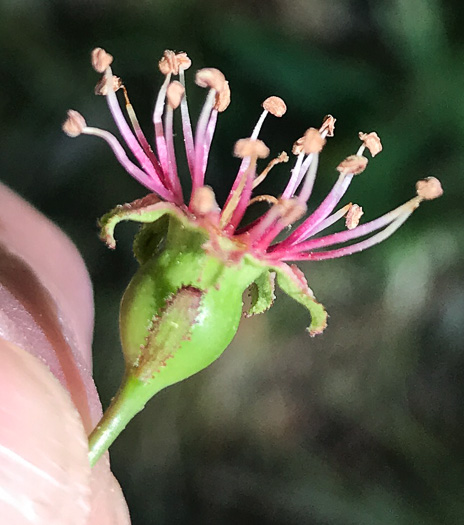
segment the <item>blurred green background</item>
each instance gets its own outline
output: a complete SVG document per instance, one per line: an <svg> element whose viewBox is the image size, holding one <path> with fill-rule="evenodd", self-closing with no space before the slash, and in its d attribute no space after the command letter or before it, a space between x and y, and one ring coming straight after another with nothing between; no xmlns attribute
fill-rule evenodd
<svg viewBox="0 0 464 525"><path fill-rule="evenodd" d="M86 260L95 288L96 314L95 349L95 379L105 407L118 386L122 368L117 323L119 298L137 266L129 249L135 229L129 225L118 230L119 248L111 253L97 238L96 219L116 204L145 195L145 190L124 173L105 144L89 136L70 141L59 129L68 108L79 109L91 124L114 130L104 99L92 95L96 77L89 64L90 49L101 45L116 57L114 71L122 76L142 124L148 130L155 93L162 80L156 65L165 48L187 51L194 64L188 76L191 110L197 115L205 92L192 84L192 69L218 66L230 81L233 103L220 118L207 178L223 200L239 163L231 155L234 140L249 134L260 112L260 104L269 94L282 96L290 109L283 119L268 119L262 137L275 153L289 148L308 126L317 126L327 112L337 116L336 134L324 150L312 205L316 207L335 179L337 162L358 148L357 131L378 131L385 149L353 184L344 202L354 201L364 206L366 221L411 198L416 179L431 175L441 178L446 196L421 207L395 237L370 251L343 259L302 265L312 288L331 314L325 335L310 340L306 333L307 313L283 295L266 315L243 321L239 334L221 359L204 372L161 393L127 429L112 448L112 466L127 498L134 525L183 523L280 525L284 524L335 525L464 524L464 349L463 184L464 148L464 4L457 0L220 0L70 1L0 0L0 169L2 180L47 214L71 236ZM288 174L289 165L276 168L262 191L279 194Z"/></svg>

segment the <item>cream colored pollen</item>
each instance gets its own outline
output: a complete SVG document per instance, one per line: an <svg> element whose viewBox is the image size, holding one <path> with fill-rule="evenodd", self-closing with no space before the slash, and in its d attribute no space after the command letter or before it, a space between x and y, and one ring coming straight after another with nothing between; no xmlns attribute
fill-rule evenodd
<svg viewBox="0 0 464 525"><path fill-rule="evenodd" d="M192 201L191 206L194 213L200 216L203 216L214 211L220 211L216 201L214 192L211 187L207 186L203 186L196 189Z"/></svg>
<svg viewBox="0 0 464 525"><path fill-rule="evenodd" d="M303 138L302 145L303 151L307 154L316 153L320 153L326 142L326 141L321 135L317 129L313 128L309 128L305 133Z"/></svg>
<svg viewBox="0 0 464 525"><path fill-rule="evenodd" d="M65 133L70 137L76 137L80 135L87 126L86 122L83 116L78 112L74 110L68 110L67 114L68 116L67 120L63 123L62 128Z"/></svg>
<svg viewBox="0 0 464 525"><path fill-rule="evenodd" d="M271 96L266 99L262 104L263 108L274 116L277 117L282 117L286 113L287 109L285 102L279 97L275 96Z"/></svg>
<svg viewBox="0 0 464 525"><path fill-rule="evenodd" d="M361 155L351 155L345 159L337 166L337 170L343 175L351 174L356 175L362 173L365 169L368 163L368 159Z"/></svg>
<svg viewBox="0 0 464 525"><path fill-rule="evenodd" d="M195 81L198 86L205 88L215 89L218 93L222 92L225 86L226 80L222 72L215 68L205 68L197 71Z"/></svg>
<svg viewBox="0 0 464 525"><path fill-rule="evenodd" d="M91 53L91 62L93 67L96 71L100 73L104 73L106 69L110 66L113 61L113 56L105 51L104 49L100 48L95 48Z"/></svg>
<svg viewBox="0 0 464 525"><path fill-rule="evenodd" d="M238 140L235 144L234 151L234 155L237 157L242 158L250 156L250 157L265 158L269 155L269 150L262 140L246 138Z"/></svg>
<svg viewBox="0 0 464 525"><path fill-rule="evenodd" d="M108 85L107 80L105 76L103 76L96 85L94 91L95 94L105 96L108 94ZM122 81L120 77L113 75L112 80L112 90L115 92L119 90L122 86Z"/></svg>
<svg viewBox="0 0 464 525"><path fill-rule="evenodd" d="M358 226L360 219L364 213L362 207L356 204L352 204L349 209L346 215L345 220L345 224L347 229L351 230Z"/></svg>
<svg viewBox="0 0 464 525"><path fill-rule="evenodd" d="M224 85L222 90L216 94L214 109L219 112L223 112L229 106L231 99L231 94L228 80L227 82L225 80Z"/></svg>
<svg viewBox="0 0 464 525"><path fill-rule="evenodd" d="M440 182L437 178L433 177L429 177L425 179L419 180L416 184L416 190L418 197L424 200L432 200L439 197L443 195L443 189Z"/></svg>
<svg viewBox="0 0 464 525"><path fill-rule="evenodd" d="M167 88L166 97L169 105L172 109L176 109L180 104L185 92L185 88L181 83L177 81L172 81Z"/></svg>
<svg viewBox="0 0 464 525"><path fill-rule="evenodd" d="M374 157L383 150L382 146L381 141L379 137L376 132L371 132L367 134L359 131L359 139L363 142L364 146L368 149L373 157Z"/></svg>
<svg viewBox="0 0 464 525"><path fill-rule="evenodd" d="M334 131L336 119L331 115L329 114L324 117L324 119L321 127L319 130L320 133L326 132L326 136L329 137L333 137L334 135Z"/></svg>

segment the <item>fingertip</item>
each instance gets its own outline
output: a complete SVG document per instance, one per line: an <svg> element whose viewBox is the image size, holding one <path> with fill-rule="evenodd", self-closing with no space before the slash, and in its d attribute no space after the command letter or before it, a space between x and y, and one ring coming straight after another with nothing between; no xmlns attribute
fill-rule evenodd
<svg viewBox="0 0 464 525"><path fill-rule="evenodd" d="M55 525L84 525L90 513L90 482L91 470L87 459L88 445L81 419L68 394L44 364L27 352L4 340L0 340L0 488L0 514L2 522L11 525L42 524Z"/></svg>

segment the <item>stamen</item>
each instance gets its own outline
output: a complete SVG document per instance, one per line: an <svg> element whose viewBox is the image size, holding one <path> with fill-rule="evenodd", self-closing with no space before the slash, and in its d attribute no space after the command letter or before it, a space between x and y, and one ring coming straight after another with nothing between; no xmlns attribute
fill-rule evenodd
<svg viewBox="0 0 464 525"><path fill-rule="evenodd" d="M325 136L329 137L333 137L334 135L334 131L336 119L331 115L329 114L324 117L322 125L319 131L322 136L325 132Z"/></svg>
<svg viewBox="0 0 464 525"><path fill-rule="evenodd" d="M208 162L209 155L211 144L213 139L214 133L216 126L218 114L218 110L213 109L210 116L205 133L204 144L204 152L203 159L201 167L201 178L204 180L206 170Z"/></svg>
<svg viewBox="0 0 464 525"><path fill-rule="evenodd" d="M331 226L336 222L346 215L350 209L353 203L349 203L337 211L332 214L324 220L320 222L318 226L312 230L311 235L315 235Z"/></svg>
<svg viewBox="0 0 464 525"><path fill-rule="evenodd" d="M252 164L250 164L243 174L236 189L231 191L221 213L220 226L223 229L227 229L230 234L234 232L240 221L248 205L249 199L252 189L252 183L254 178L256 166L256 161ZM246 200L242 197L245 192L249 195ZM239 219L234 221L234 217L240 217Z"/></svg>
<svg viewBox="0 0 464 525"><path fill-rule="evenodd" d="M96 85L93 92L97 95L105 96L108 94L109 82L108 84L105 74L99 81ZM120 77L113 75L113 80L111 88L114 92L118 91L122 87L122 81Z"/></svg>
<svg viewBox="0 0 464 525"><path fill-rule="evenodd" d="M182 124L185 148L190 173L193 178L194 168L195 149L194 145L192 127L189 112L187 98L185 93L181 101L181 108ZM181 66L179 72L179 79L181 83L185 87L185 79L184 70Z"/></svg>
<svg viewBox="0 0 464 525"><path fill-rule="evenodd" d="M168 86L166 95L168 103L172 109L177 109L180 104L185 92L185 88L181 83L177 81L173 81Z"/></svg>
<svg viewBox="0 0 464 525"><path fill-rule="evenodd" d="M163 172L168 173L168 156L162 121L162 117L164 109L166 93L171 77L171 72L167 73L164 81L159 91L155 105L153 116L153 120L155 132L156 147L160 164L162 165ZM159 63L161 71L171 69L173 64L169 65L172 58L168 53L166 56L167 50Z"/></svg>
<svg viewBox="0 0 464 525"><path fill-rule="evenodd" d="M363 144L370 152L373 158L374 157L383 150L382 145L379 137L376 132L371 132L367 134L359 131L359 137Z"/></svg>
<svg viewBox="0 0 464 525"><path fill-rule="evenodd" d="M401 215L382 231L365 240L355 244L338 249L324 252L302 253L290 257L291 260L312 260L316 261L338 258L360 252L373 246L376 245L390 237L394 232L400 228L413 212L417 206L415 207L411 207ZM285 256L280 260L287 260Z"/></svg>
<svg viewBox="0 0 464 525"><path fill-rule="evenodd" d="M113 75L110 67L107 67L105 74L106 80L108 85L106 99L109 108L115 122L119 130L127 145L138 161L143 169L152 178L159 180L159 177L154 166L149 159L141 147L137 139L132 132L121 110L116 94L112 89L113 81Z"/></svg>
<svg viewBox="0 0 464 525"><path fill-rule="evenodd" d="M241 158L249 157L250 160L258 158L266 158L269 154L269 148L260 139L244 138L246 139L241 139L236 142L234 148L234 156Z"/></svg>
<svg viewBox="0 0 464 525"><path fill-rule="evenodd" d="M333 136L335 120L331 115L327 115L324 119L323 123L319 131L310 128L306 131L305 135L296 141L293 146L292 151L298 158L295 167L292 171L291 177L282 195L282 198L289 198L293 196L298 188L301 182L307 173L313 160L313 154L319 152L325 144L325 138L328 136ZM308 198L311 193L315 178L317 172L313 172L313 182L307 181L307 190ZM304 162L303 161L304 153L309 153Z"/></svg>
<svg viewBox="0 0 464 525"><path fill-rule="evenodd" d="M356 204L352 204L349 209L347 214L345 224L347 229L351 230L357 227L360 221L360 219L364 213L362 207Z"/></svg>
<svg viewBox="0 0 464 525"><path fill-rule="evenodd" d="M295 141L292 147L292 152L294 155L298 155L298 156L304 153L304 146L303 148L304 141L304 137L300 137L297 141Z"/></svg>
<svg viewBox="0 0 464 525"><path fill-rule="evenodd" d="M178 72L180 75L180 72L189 69L191 65L191 61L186 52L179 52L177 53L176 53L175 57L177 61Z"/></svg>
<svg viewBox="0 0 464 525"><path fill-rule="evenodd" d="M342 175L349 175L347 174L357 175L363 172L367 166L368 162L367 158L361 155L357 154L358 155L352 155L343 160L336 168Z"/></svg>
<svg viewBox="0 0 464 525"><path fill-rule="evenodd" d="M100 48L95 48L91 53L91 59L92 67L99 73L104 73L107 68L112 64L113 60L113 56L105 51L104 49Z"/></svg>
<svg viewBox="0 0 464 525"><path fill-rule="evenodd" d="M177 75L179 70L179 63L177 59L176 54L171 50L165 50L163 56L158 63L158 66L161 73L166 76L171 74Z"/></svg>
<svg viewBox="0 0 464 525"><path fill-rule="evenodd" d="M378 218L369 222L363 224L353 229L335 233L319 238L298 243L286 249L284 249L276 245L277 250L273 251L273 256L284 252L288 255L295 254L338 244L344 243L357 238L362 237L385 227L406 215L406 219L419 205L420 201L420 197L415 197L406 203Z"/></svg>
<svg viewBox="0 0 464 525"><path fill-rule="evenodd" d="M130 161L121 145L116 138L110 133L104 130L97 128L89 127L85 127L82 131L83 134L96 136L105 140L111 148L117 159L127 172L138 181L150 190L155 192L162 198L168 201L173 201L175 196L157 179L152 178L144 171L137 167L134 163Z"/></svg>
<svg viewBox="0 0 464 525"><path fill-rule="evenodd" d="M263 102L262 107L271 114L276 117L282 117L286 113L287 109L285 102L280 97L274 96L269 97Z"/></svg>
<svg viewBox="0 0 464 525"><path fill-rule="evenodd" d="M218 93L222 92L225 86L226 80L222 72L215 68L205 68L197 71L195 81L198 86L205 88L214 89Z"/></svg>
<svg viewBox="0 0 464 525"><path fill-rule="evenodd" d="M230 104L231 98L231 94L229 84L229 82L225 81L222 91L221 91L216 94L216 98L215 102L214 109L219 112L224 112Z"/></svg>
<svg viewBox="0 0 464 525"><path fill-rule="evenodd" d="M254 197L249 201L248 206L248 207L257 202L268 202L268 203L273 205L278 203L278 199L271 195L263 194Z"/></svg>
<svg viewBox="0 0 464 525"><path fill-rule="evenodd" d="M319 154L312 152L312 158L310 166L304 181L303 186L298 197L299 201L303 203L307 202L312 192L317 172L319 158Z"/></svg>
<svg viewBox="0 0 464 525"><path fill-rule="evenodd" d="M254 181L252 188L255 189L258 185L262 183L267 176L271 169L276 165L280 163L284 163L288 162L289 158L286 152L281 152L279 156L270 161L268 165Z"/></svg>
<svg viewBox="0 0 464 525"><path fill-rule="evenodd" d="M349 174L347 175L341 174L332 189L316 210L288 237L278 245L282 247L292 245L310 236L318 225L321 222L328 217L343 196L346 192L353 178L353 174Z"/></svg>
<svg viewBox="0 0 464 525"><path fill-rule="evenodd" d="M306 211L306 203L309 198L313 188L317 172L319 154L315 153L310 153L300 169L298 176L294 178L293 173L290 183L293 183L292 179L297 179L294 185L298 186L302 177L306 174L306 177L303 186L297 199L301 206L304 206ZM282 221L280 221L273 226L266 236L267 245L269 245L272 241L287 225L283 225ZM291 192L289 190L290 182L281 198L283 202L285 202L293 200L293 192L290 198L286 195ZM299 158L303 157L305 153L301 153Z"/></svg>
<svg viewBox="0 0 464 525"><path fill-rule="evenodd" d="M302 145L303 150L306 154L317 153L321 153L322 149L326 143L326 139L322 137L320 133L317 129L313 128L309 128L305 133L303 138Z"/></svg>
<svg viewBox="0 0 464 525"><path fill-rule="evenodd" d="M215 89L210 89L198 120L195 136L195 149L194 172L192 176L192 191L203 185L204 179L203 169L205 156L208 152L206 150L207 145L205 139L205 134L215 101L216 93Z"/></svg>
<svg viewBox="0 0 464 525"><path fill-rule="evenodd" d="M227 228L228 233L232 233L236 228L243 217L249 202L252 190L252 186L256 171L256 162L257 158L264 158L269 154L269 150L261 140L248 138L237 141L234 148L234 155L244 159L249 158L248 167L242 176L236 188L231 191L224 207L221 217L220 224L221 228Z"/></svg>
<svg viewBox="0 0 464 525"><path fill-rule="evenodd" d="M74 110L68 110L67 114L67 118L62 127L63 131L70 137L76 137L83 133L84 130L87 126L86 122L83 116L78 112Z"/></svg>
<svg viewBox="0 0 464 525"><path fill-rule="evenodd" d="M433 177L428 177L427 179L419 180L416 184L416 190L418 197L422 200L432 200L439 197L443 195L443 190L440 182L437 178Z"/></svg>
<svg viewBox="0 0 464 525"><path fill-rule="evenodd" d="M208 186L203 186L198 188L197 188L195 192L192 197L190 208L193 213L198 216L203 216L208 215L212 213L219 213L220 209L216 201L214 191Z"/></svg>
<svg viewBox="0 0 464 525"><path fill-rule="evenodd" d="M176 203L182 205L183 201L182 189L178 175L173 136L173 104L168 103L165 116L165 136L168 159L168 170L166 174L168 184L176 196ZM171 102L176 103L181 101L179 100L180 92L176 85L174 86L171 92ZM179 84L183 90L183 86L179 83ZM168 102L169 100L169 94L168 96Z"/></svg>
<svg viewBox="0 0 464 525"><path fill-rule="evenodd" d="M279 116L282 112L285 105L284 101L278 97L268 97L263 103L263 107L264 109L249 139L256 140L260 132L266 116L270 113L269 108L276 112L275 116ZM228 206L229 202L238 191L243 177L249 166L250 159L246 156L241 162L238 173L235 179L224 207ZM265 104L268 108L266 110Z"/></svg>
<svg viewBox="0 0 464 525"><path fill-rule="evenodd" d="M258 251L265 251L279 232L302 217L306 212L306 205L296 198L290 199L280 199L276 205L272 207L259 224L249 231L249 242L253 244L254 248Z"/></svg>
<svg viewBox="0 0 464 525"><path fill-rule="evenodd" d="M163 184L165 183L165 177L163 171L159 162L155 155L142 130L132 105L130 102L127 90L123 84L122 87L125 99L126 109L127 113L133 129L136 136L145 153L148 157L153 165L160 179Z"/></svg>

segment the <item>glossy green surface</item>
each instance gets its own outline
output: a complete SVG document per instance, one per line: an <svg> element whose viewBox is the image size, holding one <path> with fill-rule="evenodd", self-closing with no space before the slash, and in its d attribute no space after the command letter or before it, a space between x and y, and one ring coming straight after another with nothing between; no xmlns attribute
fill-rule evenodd
<svg viewBox="0 0 464 525"><path fill-rule="evenodd" d="M129 373L139 375L144 373L137 369L147 360L142 357L147 352L154 352L153 348L148 348L147 339L154 321L158 324L169 321L163 321L164 309L175 299L177 292L188 285L201 292L201 301L193 322L187 328L183 322L187 306L179 307L176 320L171 310L169 322L172 330L181 330L178 343L170 343L170 348L159 348L159 352L168 353L168 359L162 359L166 366L162 366L152 375L156 391L188 377L205 368L221 355L236 333L242 313L242 295L246 288L263 272L263 268L244 259L239 263L231 265L215 256L207 254L202 247L207 238L200 233L188 230L179 222L171 220L164 250L141 266L126 290L121 304L120 323L122 345Z"/></svg>

